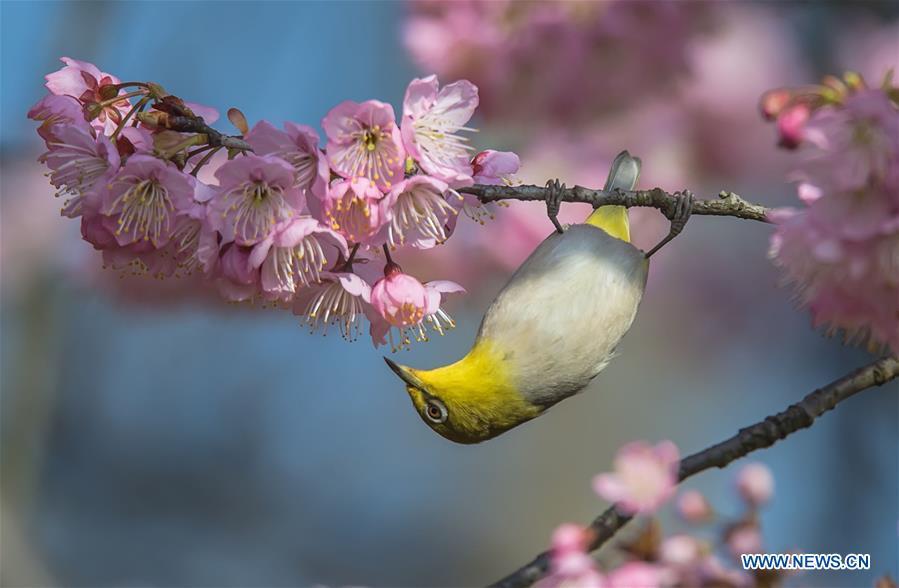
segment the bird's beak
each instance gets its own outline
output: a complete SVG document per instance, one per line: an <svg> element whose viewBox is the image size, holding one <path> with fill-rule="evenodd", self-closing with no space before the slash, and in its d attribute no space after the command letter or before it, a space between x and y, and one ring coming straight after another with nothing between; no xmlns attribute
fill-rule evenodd
<svg viewBox="0 0 899 588"><path fill-rule="evenodd" d="M394 373L408 385L419 389L423 389L423 384L413 373L411 369L400 365L394 362L385 356L384 360Z"/></svg>

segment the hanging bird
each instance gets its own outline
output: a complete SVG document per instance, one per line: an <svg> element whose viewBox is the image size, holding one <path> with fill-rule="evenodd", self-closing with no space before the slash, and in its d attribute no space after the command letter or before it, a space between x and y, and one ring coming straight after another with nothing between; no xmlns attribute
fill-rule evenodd
<svg viewBox="0 0 899 588"><path fill-rule="evenodd" d="M489 439L538 416L558 402L579 392L608 364L635 317L645 287L650 256L681 232L690 214L693 196L688 192L678 195L669 235L647 254L631 245L627 208L613 205L597 207L584 223L563 228L556 219L564 187L557 180L547 183L547 210L556 231L544 240L513 275L486 312L473 347L465 357L449 365L429 370L412 369L384 358L393 371L404 381L413 405L426 424L448 440L469 444ZM634 189L642 162L625 151L615 158L604 189L608 191Z"/></svg>

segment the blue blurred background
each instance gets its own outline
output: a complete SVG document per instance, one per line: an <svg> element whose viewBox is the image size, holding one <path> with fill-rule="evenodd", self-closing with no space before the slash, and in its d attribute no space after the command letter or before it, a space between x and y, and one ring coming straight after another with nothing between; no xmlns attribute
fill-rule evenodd
<svg viewBox="0 0 899 588"><path fill-rule="evenodd" d="M78 236L78 225L61 216L37 159L42 146L24 112L43 95L43 75L58 68L62 54L97 64L123 79L156 80L181 97L224 109L238 105L250 119L315 123L344 98L390 100L398 108L408 80L419 73L401 42L405 5L396 2L2 2L2 584L8 586L300 586L327 585L478 586L504 575L546 546L552 529L562 521L585 522L607 506L590 491L593 474L608 469L616 448L633 439L671 439L687 454L732 434L868 360L866 354L814 333L765 258L769 228L726 219L698 218L665 254L619 356L592 386L548 415L486 444L458 447L433 434L413 412L395 377L367 341L311 336L287 313L168 296L141 285L117 286ZM850 400L815 426L754 457L772 467L778 484L774 502L762 514L767 550L872 554L873 570L800 576L804 586L870 586L883 572L897 576L899 401L895 385ZM896 50L896 11L884 3L720 6L720 59L783 72L783 61L795 62L788 79L755 79L738 66L720 86L750 80L736 117L751 118L753 133L728 135L728 109L714 139L741 158L753 152L788 159L765 169L682 165L677 171L698 195L736 190L769 206L793 203L793 188L784 179L790 156L775 153L773 132L751 110L758 95L777 83L806 83L846 67L864 51L839 40L873 31L892 39ZM432 366L463 354L482 313L511 270L498 264L490 271L472 272L456 265L422 277L462 281L472 294L450 308L461 326L399 358L415 366ZM731 471L704 473L686 486L703 490L720 512L737 514ZM477 138L481 145L527 149L500 131ZM770 41L789 48L788 56L758 49ZM667 165L660 156L643 156L647 171ZM644 135L635 143L658 145L661 136ZM605 164L597 165L593 185L605 178Z"/></svg>

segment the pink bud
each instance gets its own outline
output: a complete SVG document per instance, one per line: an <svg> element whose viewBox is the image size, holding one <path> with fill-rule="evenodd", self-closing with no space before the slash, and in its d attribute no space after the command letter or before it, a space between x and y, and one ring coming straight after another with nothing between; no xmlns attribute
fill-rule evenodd
<svg viewBox="0 0 899 588"><path fill-rule="evenodd" d="M395 264L390 263L385 270L385 277L374 284L371 294L371 304L384 319L391 325L398 327L406 327L420 323L425 316L428 305L428 296L425 287L415 278L402 272Z"/></svg>
<svg viewBox="0 0 899 588"><path fill-rule="evenodd" d="M662 543L659 550L659 558L663 563L674 566L683 567L691 565L697 562L701 556L701 547L697 539L686 534L677 534L666 538Z"/></svg>
<svg viewBox="0 0 899 588"><path fill-rule="evenodd" d="M552 534L552 549L554 554L559 555L563 553L576 552L583 552L587 544L587 533L584 528L578 525L570 523L559 525Z"/></svg>
<svg viewBox="0 0 899 588"><path fill-rule="evenodd" d="M779 135L779 146L789 149L795 149L800 145L804 137L804 127L810 116L811 111L807 104L800 103L783 110L777 117L777 128Z"/></svg>
<svg viewBox="0 0 899 588"><path fill-rule="evenodd" d="M759 463L751 463L746 465L738 472L736 482L739 493L746 502L753 506L759 506L767 502L773 494L774 488L774 481L773 476L769 468L763 464Z"/></svg>
<svg viewBox="0 0 899 588"><path fill-rule="evenodd" d="M712 517L712 510L710 505L704 496L698 491L692 489L681 494L676 503L677 510L680 516L687 522L695 524L707 521Z"/></svg>
<svg viewBox="0 0 899 588"><path fill-rule="evenodd" d="M788 105L792 98L792 94L790 90L781 88L768 91L761 97L759 105L760 110L764 118L769 121L775 120L784 108Z"/></svg>
<svg viewBox="0 0 899 588"><path fill-rule="evenodd" d="M744 554L753 553L760 553L762 550L762 544L761 535L757 526L750 524L738 526L727 535L726 541L729 551L736 557Z"/></svg>

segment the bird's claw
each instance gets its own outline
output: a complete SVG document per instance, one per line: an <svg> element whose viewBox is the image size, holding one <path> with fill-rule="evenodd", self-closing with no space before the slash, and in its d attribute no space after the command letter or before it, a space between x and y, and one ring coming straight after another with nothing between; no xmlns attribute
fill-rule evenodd
<svg viewBox="0 0 899 588"><path fill-rule="evenodd" d="M686 189L685 191L674 193L675 203L674 209L670 217L670 227L669 234L645 255L647 259L682 232L691 215L694 199L693 193Z"/></svg>
<svg viewBox="0 0 899 588"><path fill-rule="evenodd" d="M565 184L561 184L558 179L551 180L546 183L546 194L545 196L548 216L558 233L564 233L564 230L557 217L560 210L562 192L566 189Z"/></svg>

